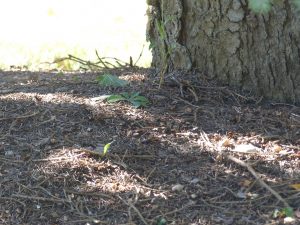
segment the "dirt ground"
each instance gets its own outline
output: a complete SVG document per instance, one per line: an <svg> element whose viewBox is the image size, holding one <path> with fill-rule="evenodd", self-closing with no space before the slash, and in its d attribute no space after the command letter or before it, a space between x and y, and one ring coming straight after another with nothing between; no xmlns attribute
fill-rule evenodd
<svg viewBox="0 0 300 225"><path fill-rule="evenodd" d="M289 224L299 224L300 210L300 187L292 184L300 184L300 108L293 105L269 102L248 93L242 93L207 80L204 75L182 74L176 73L167 75L163 87L158 87L159 80L152 69L116 69L102 72L113 74L130 81L130 86L122 88L102 88L95 80L99 73L73 73L69 74L19 71L0 72L0 224L47 224L51 225L62 224L148 224L158 225L171 224L175 225L220 224L281 224L289 222L284 216L283 210L290 206L294 211L294 221ZM107 94L138 91L152 102L149 107L136 109L126 102L110 104L98 97ZM101 153L103 146L113 140L109 153L103 157ZM277 216L273 215L278 210Z"/></svg>

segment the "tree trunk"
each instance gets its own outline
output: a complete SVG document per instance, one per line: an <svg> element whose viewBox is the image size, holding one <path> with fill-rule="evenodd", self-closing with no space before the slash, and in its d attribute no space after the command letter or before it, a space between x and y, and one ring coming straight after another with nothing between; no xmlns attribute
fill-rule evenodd
<svg viewBox="0 0 300 225"><path fill-rule="evenodd" d="M166 71L197 69L208 76L229 85L252 91L269 99L285 102L300 103L300 14L289 0L276 1L269 14L257 15L249 10L247 0L148 0L148 14L147 37L151 44L153 57L152 65Z"/></svg>

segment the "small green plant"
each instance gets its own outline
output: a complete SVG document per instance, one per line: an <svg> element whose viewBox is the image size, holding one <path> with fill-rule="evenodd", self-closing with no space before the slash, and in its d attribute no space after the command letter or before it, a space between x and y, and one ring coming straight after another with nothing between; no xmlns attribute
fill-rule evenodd
<svg viewBox="0 0 300 225"><path fill-rule="evenodd" d="M114 141L111 142L106 144L103 149L102 157L104 157L107 153L108 152L111 145Z"/></svg>
<svg viewBox="0 0 300 225"><path fill-rule="evenodd" d="M76 75L72 77L73 81L77 82L80 81L80 80L79 76Z"/></svg>
<svg viewBox="0 0 300 225"><path fill-rule="evenodd" d="M106 97L105 98L108 103L112 103L121 101L125 101L129 102L136 108L142 107L146 107L149 103L149 100L145 97L140 95L139 92L130 93L124 92L126 93L116 94L110 95ZM105 75L98 76L97 79L98 83L103 86L118 87L122 87L128 85L128 81L120 79L116 76L108 74L103 74Z"/></svg>
<svg viewBox="0 0 300 225"><path fill-rule="evenodd" d="M125 101L129 102L136 108L143 107L147 107L149 103L149 100L145 97L140 95L139 92L134 92L136 93L124 93L112 95L107 98L107 102L112 103L121 101Z"/></svg>
<svg viewBox="0 0 300 225"><path fill-rule="evenodd" d="M249 4L250 10L251 8L254 12L259 13L266 13L270 11L271 5L271 0L249 0Z"/></svg>
<svg viewBox="0 0 300 225"><path fill-rule="evenodd" d="M249 8L256 13L268 13L271 9L272 5L276 3L276 1L272 0L249 0ZM300 0L291 0L294 5L299 9L300 9Z"/></svg>
<svg viewBox="0 0 300 225"><path fill-rule="evenodd" d="M128 85L128 81L124 80L121 79L114 75L109 74L106 74L98 76L96 80L98 81L99 85L107 87L109 86L112 87L123 87L127 85Z"/></svg>
<svg viewBox="0 0 300 225"><path fill-rule="evenodd" d="M157 225L166 225L167 224L167 220L165 218L161 218L157 221Z"/></svg>
<svg viewBox="0 0 300 225"><path fill-rule="evenodd" d="M286 208L282 208L281 210L276 209L273 213L273 218L281 218L288 217L292 217L294 216L294 212L292 208L288 207L284 207Z"/></svg>
<svg viewBox="0 0 300 225"><path fill-rule="evenodd" d="M70 71L74 68L72 68L73 66L71 61L69 60L64 60L64 59L59 57L55 57L54 60L55 63L57 68L61 70L68 71Z"/></svg>

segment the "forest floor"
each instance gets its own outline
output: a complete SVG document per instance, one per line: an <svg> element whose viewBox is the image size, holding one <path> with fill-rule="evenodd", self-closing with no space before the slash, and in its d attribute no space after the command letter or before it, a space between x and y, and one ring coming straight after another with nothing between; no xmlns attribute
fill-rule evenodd
<svg viewBox="0 0 300 225"><path fill-rule="evenodd" d="M129 86L121 88L101 87L95 80L100 73L72 73L68 74L18 71L0 72L0 224L117 224L188 225L217 224L299 224L300 210L300 107L263 101L259 98L217 84L201 76L190 74L168 74L162 87L158 87L159 80L151 69L115 69L103 72L117 75L131 82ZM149 99L151 103L148 107L137 109L125 102L109 104L98 96L122 92L138 92ZM112 141L110 151L102 157L103 146ZM290 215L289 206L294 210L294 216Z"/></svg>

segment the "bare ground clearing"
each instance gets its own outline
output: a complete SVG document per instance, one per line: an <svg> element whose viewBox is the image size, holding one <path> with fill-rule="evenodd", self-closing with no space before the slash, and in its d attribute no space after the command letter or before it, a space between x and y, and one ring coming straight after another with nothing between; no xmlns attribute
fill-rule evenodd
<svg viewBox="0 0 300 225"><path fill-rule="evenodd" d="M285 202L295 210L300 209L300 193L289 185L300 183L300 108L296 106L263 102L258 98L220 86L204 78L198 79L191 75L174 74L167 76L165 85L160 90L152 70L121 69L106 71L131 81L130 87L113 89L100 87L95 80L97 73L74 74L36 73L20 71L0 73L0 224L152 224L163 225L163 218L169 224L281 224L284 218L272 218L273 210L285 208ZM136 109L126 103L109 104L96 98L101 95L124 92L138 91L152 102L149 108ZM108 155L102 158L96 153L100 146L114 140ZM259 179L254 178L249 169L230 159L231 155L252 167ZM285 201L281 201L272 192L261 184L264 183Z"/></svg>

